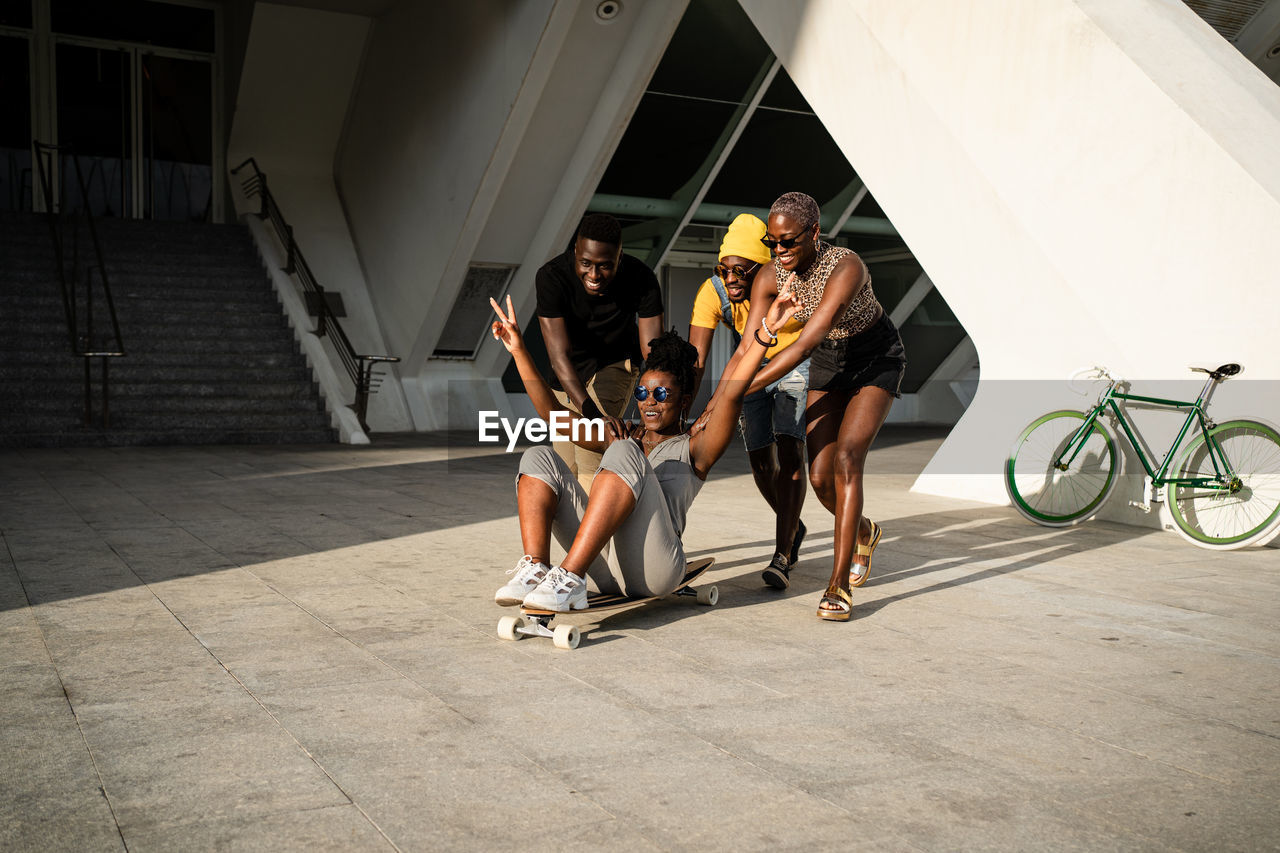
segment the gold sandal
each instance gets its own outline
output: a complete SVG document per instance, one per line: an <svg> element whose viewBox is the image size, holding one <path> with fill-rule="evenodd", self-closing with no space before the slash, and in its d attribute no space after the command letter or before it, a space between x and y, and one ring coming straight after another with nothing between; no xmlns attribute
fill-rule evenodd
<svg viewBox="0 0 1280 853"><path fill-rule="evenodd" d="M857 544L855 550L856 555L869 557L866 567L854 562L851 567L850 582L851 588L861 587L869 578L871 558L883 532L881 527L873 521L868 519L871 526L870 540L867 545ZM861 573L855 575L852 571L853 567L861 568Z"/></svg>
<svg viewBox="0 0 1280 853"><path fill-rule="evenodd" d="M821 619L832 621L847 621L851 620L852 600L850 592L837 586L830 586L824 594L817 610L817 616ZM825 609L822 604L835 604L838 609Z"/></svg>

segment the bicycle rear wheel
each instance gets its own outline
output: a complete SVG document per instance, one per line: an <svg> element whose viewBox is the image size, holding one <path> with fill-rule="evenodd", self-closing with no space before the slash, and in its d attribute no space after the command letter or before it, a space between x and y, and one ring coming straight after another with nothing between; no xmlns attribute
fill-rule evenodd
<svg viewBox="0 0 1280 853"><path fill-rule="evenodd" d="M1014 508L1028 520L1044 526L1063 527L1077 523L1093 515L1107 499L1119 478L1121 462L1116 443L1109 431L1100 421L1094 420L1091 430L1072 446L1067 446L1083 424L1087 414L1078 411L1064 410L1048 413L1035 420L1024 429L1011 450L1005 466L1005 486ZM1064 467L1055 467L1055 462L1060 458Z"/></svg>
<svg viewBox="0 0 1280 853"><path fill-rule="evenodd" d="M1208 433L1221 449L1231 470L1219 477L1203 433L1191 443L1173 468L1176 478L1204 478L1217 481L1217 486L1197 486L1173 483L1168 486L1168 507L1177 531L1194 544L1210 549L1225 550L1266 543L1280 531L1280 431L1268 424L1249 420L1232 420L1212 428Z"/></svg>

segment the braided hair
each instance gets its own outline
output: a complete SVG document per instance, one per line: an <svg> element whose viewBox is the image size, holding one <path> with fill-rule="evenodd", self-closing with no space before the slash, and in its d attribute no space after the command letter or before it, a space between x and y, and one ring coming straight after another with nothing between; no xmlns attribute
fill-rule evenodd
<svg viewBox="0 0 1280 853"><path fill-rule="evenodd" d="M697 349L685 340L674 329L666 332L650 341L650 350L641 372L656 370L666 372L674 375L683 395L689 392L693 385L698 355Z"/></svg>

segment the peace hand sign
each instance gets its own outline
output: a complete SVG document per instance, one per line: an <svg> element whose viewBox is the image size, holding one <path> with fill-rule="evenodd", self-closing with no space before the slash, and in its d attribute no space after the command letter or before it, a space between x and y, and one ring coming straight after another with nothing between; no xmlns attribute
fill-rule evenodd
<svg viewBox="0 0 1280 853"><path fill-rule="evenodd" d="M524 343L516 318L510 294L506 295L506 313L504 313L496 300L490 297L489 301L498 318L492 324L491 330L494 337L502 343L508 352L513 353L524 348Z"/></svg>

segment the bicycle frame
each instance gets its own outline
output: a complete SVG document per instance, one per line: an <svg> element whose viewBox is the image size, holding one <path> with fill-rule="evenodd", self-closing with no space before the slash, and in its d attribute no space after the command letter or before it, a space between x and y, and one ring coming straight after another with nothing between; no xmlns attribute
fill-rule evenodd
<svg viewBox="0 0 1280 853"><path fill-rule="evenodd" d="M1081 451L1099 416L1109 407L1135 451L1153 486L1157 488L1170 484L1185 485L1235 493L1240 487L1240 482L1220 446L1209 432L1216 425L1205 414L1209 396L1218 380L1210 376L1195 402L1189 402L1142 396L1120 392L1121 380L1113 380L1054 462L1055 466L1064 472ZM1135 401L1170 409L1189 409L1185 421L1158 468L1154 468L1146 456L1136 428L1125 415L1117 401ZM1179 478L1167 476L1168 470L1193 423L1197 423L1205 439L1209 457L1214 469L1214 477Z"/></svg>

